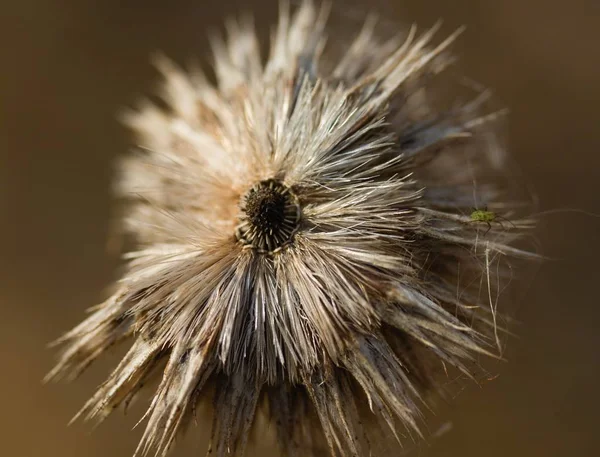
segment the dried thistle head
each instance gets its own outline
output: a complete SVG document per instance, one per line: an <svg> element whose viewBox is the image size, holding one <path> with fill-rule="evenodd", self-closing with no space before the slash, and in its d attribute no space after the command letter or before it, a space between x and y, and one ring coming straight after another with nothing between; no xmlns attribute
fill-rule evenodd
<svg viewBox="0 0 600 457"><path fill-rule="evenodd" d="M479 198L507 212L487 174L491 162L502 173L501 165L491 157L489 117L479 113L483 98L439 112L429 103L429 89L450 61L447 50L455 35L433 46L434 28L418 37L413 27L406 36L380 41L374 34L374 22L369 20L342 57L336 60L325 45L325 13L306 0L292 16L284 3L266 63L260 58L258 41L250 23L232 24L227 42L214 40L216 85L198 72L187 74L160 58L169 111L148 105L127 119L138 133L141 147L123 163L119 192L128 203L127 230L135 235L139 249L127 255L128 265L115 294L94 310L90 317L59 340L67 349L49 377L78 374L115 342L128 342L132 348L79 414L102 421L117 406L128 403L151 378L161 378L146 415L148 422L137 453L165 453L200 402L210 396L214 404L212 449L217 456L243 453L256 416L262 414L277 427L283 455L312 456L323 441L334 456L369 456L371 433L387 427L395 434L418 434L419 403L434 386L438 368L452 366L471 377L478 355L495 353L495 314L487 298L500 287L488 265L500 256L527 254L510 245L522 232L525 222L513 220L510 226L493 223L485 235L478 221L470 219L474 176L480 178ZM486 277L483 296L458 282L477 277Z"/></svg>

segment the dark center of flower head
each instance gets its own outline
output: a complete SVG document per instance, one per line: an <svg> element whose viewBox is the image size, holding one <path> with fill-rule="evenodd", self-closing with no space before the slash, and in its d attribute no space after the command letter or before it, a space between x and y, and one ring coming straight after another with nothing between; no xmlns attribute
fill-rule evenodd
<svg viewBox="0 0 600 457"><path fill-rule="evenodd" d="M290 242L298 227L300 216L300 209L296 195L287 187L277 180L270 179L262 181L249 190L242 199L240 222L236 231L237 238L244 244L261 252L268 253L274 253Z"/></svg>

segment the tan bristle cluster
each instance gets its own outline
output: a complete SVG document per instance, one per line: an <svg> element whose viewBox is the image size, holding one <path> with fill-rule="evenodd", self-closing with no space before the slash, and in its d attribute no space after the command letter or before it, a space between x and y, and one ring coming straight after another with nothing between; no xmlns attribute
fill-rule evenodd
<svg viewBox="0 0 600 457"><path fill-rule="evenodd" d="M331 51L326 40L326 11L305 0L292 15L284 2L268 56L264 60L251 22L229 22L227 39L214 38L214 83L199 70L187 74L162 57L157 62L165 80L163 95L169 109L147 104L127 117L141 147L121 163L118 194L128 206L125 229L136 238L136 250L126 255L127 266L115 293L95 309L85 321L59 339L67 348L49 378L77 375L115 343L129 344L129 353L78 414L101 421L120 405L127 405L145 385L157 385L145 417L147 425L136 454L165 454L202 401L213 401L211 453L218 457L243 454L248 442L260 416L277 430L281 456L372 456L385 428L396 438L419 435L419 411L431 392L438 393L436 378L453 369L472 378L478 369L478 356L499 354L495 299L503 289L503 258L531 256L513 245L532 224L517 217L489 176L504 174L503 154L493 128L497 115L482 112L487 93L473 95L472 101L441 110L432 101L432 88L452 59L447 52L457 33L433 46L435 27L419 36L414 28L386 40L377 36L375 22L369 19L340 57ZM485 220L473 217L474 194L487 206Z"/></svg>

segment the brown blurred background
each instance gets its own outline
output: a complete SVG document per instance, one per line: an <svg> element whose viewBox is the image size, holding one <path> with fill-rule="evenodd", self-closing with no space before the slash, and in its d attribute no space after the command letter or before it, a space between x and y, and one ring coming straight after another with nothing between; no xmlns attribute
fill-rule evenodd
<svg viewBox="0 0 600 457"><path fill-rule="evenodd" d="M105 252L110 202L111 159L127 150L130 138L115 120L115 112L152 88L158 77L147 61L151 52L159 49L183 64L189 56L205 57L207 27L220 26L224 16L240 9L254 10L260 27L271 23L276 15L275 1L205 3L199 0L158 1L16 0L2 3L0 11L0 200L2 220L0 227L0 338L2 354L0 425L0 455L10 457L131 456L142 430L130 430L142 411L139 407L125 418L117 414L95 431L88 424L65 425L115 362L117 356L99 363L77 383L42 386L41 379L52 365L55 354L44 345L80 320L85 308L102 300L105 288L115 277L118 260ZM452 420L453 430L419 449L414 455L476 457L594 456L599 448L600 307L598 297L600 238L600 220L573 213L544 216L538 235L544 253L559 260L547 262L519 295L520 338L510 341L509 363L499 366L500 376L480 389L470 384L455 400L437 412L442 420ZM600 213L600 1L592 0L389 1L379 1L385 18L428 26L439 18L445 19L444 32L465 23L467 30L456 47L461 71L493 88L498 99L511 109L509 131L512 154L539 195L541 209L573 207ZM194 429L173 456L204 455L207 424ZM338 1L334 13L357 23L370 6Z"/></svg>

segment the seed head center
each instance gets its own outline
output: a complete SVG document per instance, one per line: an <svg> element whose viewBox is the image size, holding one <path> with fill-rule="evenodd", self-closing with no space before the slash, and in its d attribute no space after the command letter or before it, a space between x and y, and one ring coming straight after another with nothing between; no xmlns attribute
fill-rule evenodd
<svg viewBox="0 0 600 457"><path fill-rule="evenodd" d="M280 226L285 219L285 215L286 197L275 188L262 186L257 189L250 191L246 198L245 207L245 212L250 222L259 229L265 231L269 231L275 229Z"/></svg>
<svg viewBox="0 0 600 457"><path fill-rule="evenodd" d="M300 217L300 209L297 198L293 192L279 181L273 179L262 181L249 190L242 199L240 207L241 207L240 223L237 228L236 233L237 238L244 244L261 252L272 253L278 250L290 242L297 230Z"/></svg>

